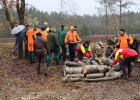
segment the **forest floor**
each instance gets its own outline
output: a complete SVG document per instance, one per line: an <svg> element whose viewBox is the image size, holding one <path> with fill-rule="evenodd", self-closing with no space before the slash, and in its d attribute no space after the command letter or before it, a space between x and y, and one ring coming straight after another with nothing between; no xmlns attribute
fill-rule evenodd
<svg viewBox="0 0 140 100"><path fill-rule="evenodd" d="M133 69L132 74L135 76L128 79L118 79L110 81L100 82L94 82L90 83L86 82L61 82L61 81L63 77L63 65L61 66L50 66L48 69L48 77L45 77L45 76L41 74L41 75L36 74L36 63L34 64L29 64L28 60L24 59L23 60L19 60L16 56L12 54L12 48L14 44L12 43L0 43L0 100L140 100L140 64L135 64L132 69Z"/></svg>

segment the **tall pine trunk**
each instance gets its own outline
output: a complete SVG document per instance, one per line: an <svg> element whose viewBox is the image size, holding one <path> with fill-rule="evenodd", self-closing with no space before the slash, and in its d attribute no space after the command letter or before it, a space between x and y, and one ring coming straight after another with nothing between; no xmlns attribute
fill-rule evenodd
<svg viewBox="0 0 140 100"><path fill-rule="evenodd" d="M24 21L25 11L25 0L17 0L17 5L16 5L18 17L19 19L19 23L20 25L24 25ZM22 59L23 57L23 40L21 37L19 40L19 59Z"/></svg>

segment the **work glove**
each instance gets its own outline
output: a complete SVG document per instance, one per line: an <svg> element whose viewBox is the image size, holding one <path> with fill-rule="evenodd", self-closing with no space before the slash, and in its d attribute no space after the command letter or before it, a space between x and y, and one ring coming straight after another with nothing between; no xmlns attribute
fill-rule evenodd
<svg viewBox="0 0 140 100"><path fill-rule="evenodd" d="M110 64L110 68L111 67L114 65Z"/></svg>
<svg viewBox="0 0 140 100"><path fill-rule="evenodd" d="M93 59L93 57L89 57L89 60L92 61Z"/></svg>

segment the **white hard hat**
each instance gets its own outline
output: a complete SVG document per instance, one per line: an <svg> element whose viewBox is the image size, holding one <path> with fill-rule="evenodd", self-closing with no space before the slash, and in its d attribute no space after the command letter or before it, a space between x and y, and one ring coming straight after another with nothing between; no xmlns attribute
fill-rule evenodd
<svg viewBox="0 0 140 100"><path fill-rule="evenodd" d="M49 23L45 22L44 21L44 25L47 25Z"/></svg>

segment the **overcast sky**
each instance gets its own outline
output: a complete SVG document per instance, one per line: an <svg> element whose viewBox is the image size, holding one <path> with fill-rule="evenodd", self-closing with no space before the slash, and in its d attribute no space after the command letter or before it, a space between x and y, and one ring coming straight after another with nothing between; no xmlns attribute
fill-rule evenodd
<svg viewBox="0 0 140 100"><path fill-rule="evenodd" d="M76 13L80 15L89 14L89 15L98 14L98 10L96 8L100 6L96 1L98 0L63 0L64 1L63 6L63 7L62 11L65 12L70 13L68 14ZM61 0L26 0L26 3L33 5L33 6L42 11L46 11L50 13L52 11L60 12L61 8L61 4L60 2ZM135 6L131 6L129 10L132 11L136 11L134 12L140 11L140 5L133 5ZM131 0L136 3L134 4L140 4L140 1L138 0Z"/></svg>

